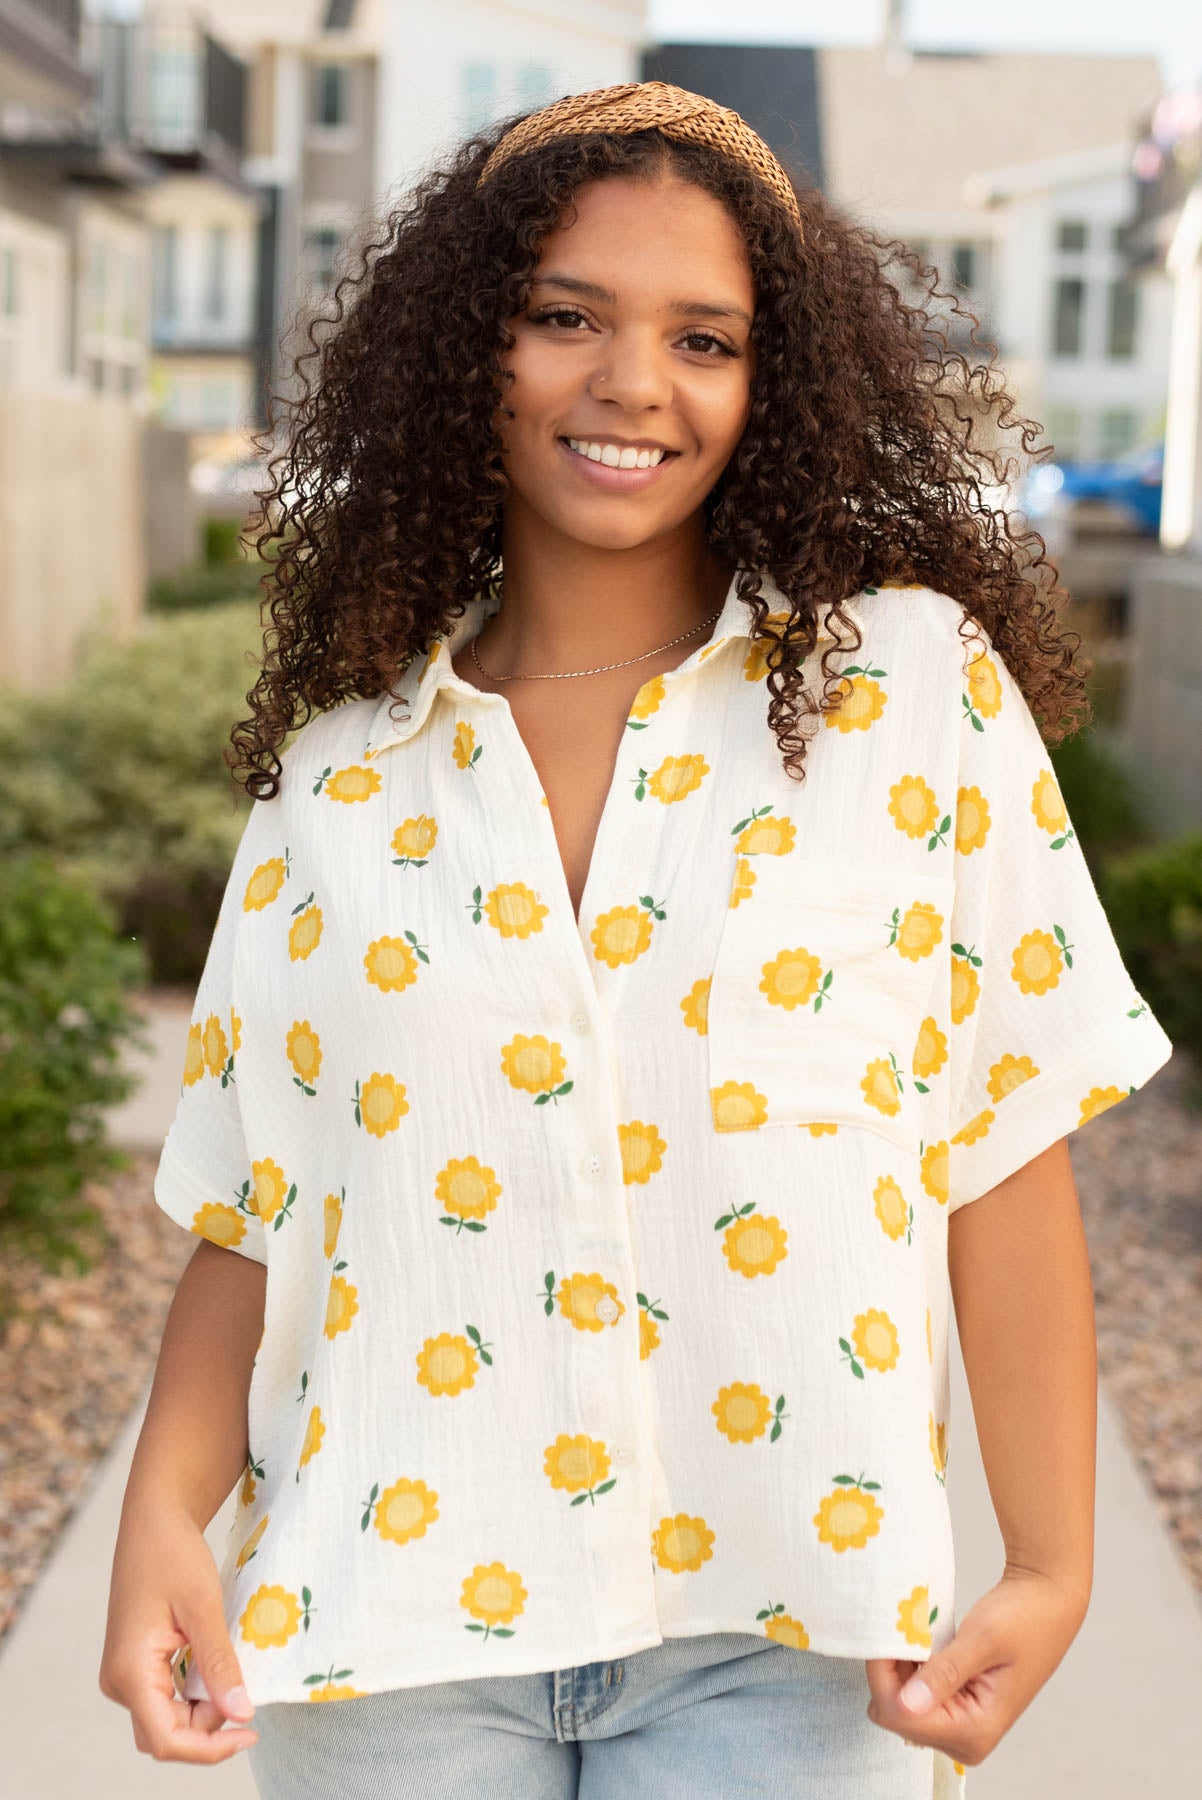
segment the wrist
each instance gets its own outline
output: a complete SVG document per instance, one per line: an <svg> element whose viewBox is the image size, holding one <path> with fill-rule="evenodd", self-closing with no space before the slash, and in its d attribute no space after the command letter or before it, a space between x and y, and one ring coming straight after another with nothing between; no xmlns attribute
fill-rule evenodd
<svg viewBox="0 0 1202 1800"><path fill-rule="evenodd" d="M1092 1570L1079 1564L1039 1565L1007 1553L1001 1580L1022 1581L1033 1581L1044 1585L1047 1591L1059 1595L1068 1609L1083 1619L1088 1609L1092 1588Z"/></svg>

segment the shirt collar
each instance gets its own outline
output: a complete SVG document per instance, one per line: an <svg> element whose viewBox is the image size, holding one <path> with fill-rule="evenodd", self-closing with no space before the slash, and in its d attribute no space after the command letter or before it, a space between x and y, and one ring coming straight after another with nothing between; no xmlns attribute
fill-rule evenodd
<svg viewBox="0 0 1202 1800"><path fill-rule="evenodd" d="M500 605L495 591L483 591L472 598L448 631L436 634L426 654L416 654L372 713L363 749L365 760L414 735L425 724L436 694L444 688L485 704L504 697L478 688L457 675L451 663L461 647L479 631ZM730 641L752 639L751 611L738 594L736 570L710 638L667 674L668 679L682 678ZM767 571L761 571L761 591L769 606L769 614L787 616L791 607ZM854 602L848 598L841 603L843 611L863 636L863 621ZM819 623L818 643L841 641L829 620Z"/></svg>

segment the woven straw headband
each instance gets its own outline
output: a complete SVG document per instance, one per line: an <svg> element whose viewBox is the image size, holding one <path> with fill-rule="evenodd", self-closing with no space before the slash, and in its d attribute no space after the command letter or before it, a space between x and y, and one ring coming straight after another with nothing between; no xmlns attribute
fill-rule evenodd
<svg viewBox="0 0 1202 1800"><path fill-rule="evenodd" d="M672 139L707 145L741 162L766 183L790 215L801 235L802 226L796 194L783 168L764 140L735 112L693 92L658 80L624 84L565 96L519 121L500 139L482 169L476 187L483 184L502 162L551 138L598 132L626 134L656 126Z"/></svg>

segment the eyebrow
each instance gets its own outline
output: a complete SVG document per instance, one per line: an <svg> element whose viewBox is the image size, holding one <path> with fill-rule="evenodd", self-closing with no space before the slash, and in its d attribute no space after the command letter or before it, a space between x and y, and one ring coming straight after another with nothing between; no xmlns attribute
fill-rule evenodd
<svg viewBox="0 0 1202 1800"><path fill-rule="evenodd" d="M727 318L738 320L750 327L753 322L751 315L740 307L729 303L701 300L677 299L667 303L667 311L677 316ZM617 296L615 292L597 284L559 273L549 273L532 279L532 286L554 286L604 304L617 304Z"/></svg>

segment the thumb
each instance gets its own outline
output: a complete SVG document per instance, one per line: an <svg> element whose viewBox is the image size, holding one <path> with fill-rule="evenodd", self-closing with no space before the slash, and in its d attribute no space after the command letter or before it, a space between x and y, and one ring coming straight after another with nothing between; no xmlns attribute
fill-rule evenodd
<svg viewBox="0 0 1202 1800"><path fill-rule="evenodd" d="M898 1699L903 1709L916 1714L930 1712L952 1696L974 1675L990 1665L993 1653L992 1641L986 1628L968 1614L950 1641L923 1663L898 1691Z"/></svg>
<svg viewBox="0 0 1202 1800"><path fill-rule="evenodd" d="M191 1646L191 1674L198 1671L208 1696L228 1718L246 1720L253 1714L254 1708L246 1691L239 1662L229 1637L221 1609L209 1607L190 1627L181 1621Z"/></svg>

